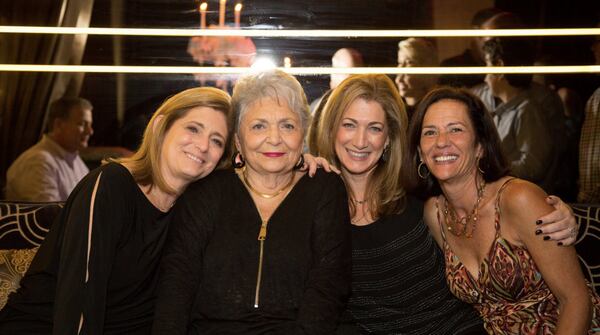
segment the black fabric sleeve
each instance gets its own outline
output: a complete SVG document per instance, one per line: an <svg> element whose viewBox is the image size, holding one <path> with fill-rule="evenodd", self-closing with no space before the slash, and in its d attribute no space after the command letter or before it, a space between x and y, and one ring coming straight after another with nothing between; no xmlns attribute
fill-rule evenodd
<svg viewBox="0 0 600 335"><path fill-rule="evenodd" d="M123 178L111 172L104 171L88 175L70 197L67 205L59 218L63 221L63 233L58 268L54 313L53 334L103 334L108 279L109 279L123 222L128 218L127 202L122 187ZM91 234L88 233L91 226Z"/></svg>
<svg viewBox="0 0 600 335"><path fill-rule="evenodd" d="M208 237L208 224L214 219L208 207L210 201L206 200L200 187L196 184L190 187L178 200L176 205L173 220L169 229L169 235L163 253L159 278L158 295L152 334L187 334L189 326L191 310L200 280L204 247ZM211 192L210 197L214 199L215 194Z"/></svg>
<svg viewBox="0 0 600 335"><path fill-rule="evenodd" d="M351 231L346 191L343 183L337 175L330 174L322 181L325 185L313 223L313 233L311 245L313 252L313 267L309 272L305 292L298 312L297 321L298 329L290 333L303 334L332 334L344 309L351 290Z"/></svg>

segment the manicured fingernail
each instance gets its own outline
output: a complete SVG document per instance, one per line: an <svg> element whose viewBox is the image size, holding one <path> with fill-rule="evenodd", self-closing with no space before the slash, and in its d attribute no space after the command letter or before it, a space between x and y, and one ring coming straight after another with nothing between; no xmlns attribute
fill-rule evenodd
<svg viewBox="0 0 600 335"><path fill-rule="evenodd" d="M544 236L543 239L544 240L546 241L550 239L550 237L548 236Z"/></svg>
<svg viewBox="0 0 600 335"><path fill-rule="evenodd" d="M539 235L543 232L539 229L535 231L536 236L537 235Z"/></svg>
<svg viewBox="0 0 600 335"><path fill-rule="evenodd" d="M562 246L564 244L562 242L558 242L557 244L558 246Z"/></svg>
<svg viewBox="0 0 600 335"><path fill-rule="evenodd" d="M538 225L542 224L542 220L536 220L535 224L536 222L536 225Z"/></svg>

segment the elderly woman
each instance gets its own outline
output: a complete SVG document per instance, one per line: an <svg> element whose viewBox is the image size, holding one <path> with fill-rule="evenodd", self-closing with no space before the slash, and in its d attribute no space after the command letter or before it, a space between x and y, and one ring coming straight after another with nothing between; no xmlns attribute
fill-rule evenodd
<svg viewBox="0 0 600 335"><path fill-rule="evenodd" d="M190 187L178 202L174 222L165 251L153 334L160 334L329 334L333 331L350 291L350 239L347 197L344 185L339 176L318 171L314 178L309 178L296 168L301 165L303 141L309 117L308 106L302 88L296 79L280 71L271 71L243 77L235 86L232 101L236 117L235 145L238 151L233 158L234 170L219 171Z"/></svg>
<svg viewBox="0 0 600 335"><path fill-rule="evenodd" d="M154 114L146 130L139 150L132 156L103 165L86 176L72 192L58 220L54 223L21 282L21 288L10 296L7 304L0 314L0 334L149 334L152 323L160 255L170 221L170 208L189 183L204 177L219 165L229 143L229 130L232 126L230 98L226 92L211 88L194 88L179 93L165 101Z"/></svg>
<svg viewBox="0 0 600 335"><path fill-rule="evenodd" d="M566 247L542 241L527 223L553 210L545 201L546 195L539 187L529 182L509 176L509 169L493 121L480 100L466 90L443 88L430 92L419 105L410 126L407 170L425 195L432 197L425 203L425 222L445 254L446 268L445 276L451 291L462 300L473 305L483 318L485 329L492 334L582 334L588 332L592 319L596 328L600 321L600 301L586 285L573 247Z"/></svg>
<svg viewBox="0 0 600 335"><path fill-rule="evenodd" d="M407 171L403 167L402 158L407 149L406 142L407 117L400 97L391 80L386 75L355 75L344 81L330 96L319 121L313 124L310 135L317 139L311 151L339 165L348 191L352 223L352 293L347 309L364 334L478 334L484 331L480 319L468 305L461 302L452 295L444 280L444 263L443 256L422 221L423 203L406 192L400 179ZM574 243L569 231L575 224L568 209L561 202L560 211L542 219L549 224L536 227L545 233L568 226L567 230L552 233L553 238L567 238L563 243ZM345 327L338 330L338 334L348 334L353 331ZM568 217L567 222L549 223L560 217ZM533 230L533 221L528 226Z"/></svg>

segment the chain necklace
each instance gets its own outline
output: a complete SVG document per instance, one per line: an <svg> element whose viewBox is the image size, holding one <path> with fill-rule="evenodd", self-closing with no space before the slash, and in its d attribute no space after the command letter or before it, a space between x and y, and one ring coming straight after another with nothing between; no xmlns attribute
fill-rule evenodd
<svg viewBox="0 0 600 335"><path fill-rule="evenodd" d="M485 190L485 180L481 187L477 191L477 198L472 210L471 213L462 218L458 218L456 211L446 198L444 204L444 219L447 226L447 230L456 236L459 237L464 234L466 238L471 238L475 230L478 219L478 209ZM470 222L471 227L470 232L468 228Z"/></svg>
<svg viewBox="0 0 600 335"><path fill-rule="evenodd" d="M367 199L361 200L357 200L351 197L350 196L350 201L357 205L361 205L367 202Z"/></svg>
<svg viewBox="0 0 600 335"><path fill-rule="evenodd" d="M242 172L242 179L243 183L247 186L250 191L261 197L266 199L270 199L275 197L279 195L289 188L293 183L294 179L294 173L292 173L291 177L288 183L280 189L274 193L271 194L259 192L252 186L247 178L246 169L244 168Z"/></svg>

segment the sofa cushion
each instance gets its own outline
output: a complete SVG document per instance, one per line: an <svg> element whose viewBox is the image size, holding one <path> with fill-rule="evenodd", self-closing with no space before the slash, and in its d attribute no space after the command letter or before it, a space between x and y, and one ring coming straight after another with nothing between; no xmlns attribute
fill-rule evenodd
<svg viewBox="0 0 600 335"><path fill-rule="evenodd" d="M63 202L36 203L1 201L0 204L0 249L23 249L36 247L40 245L48 231L52 223L58 215L63 206Z"/></svg>
<svg viewBox="0 0 600 335"><path fill-rule="evenodd" d="M576 218L580 226L576 244L576 249L585 277L591 284L597 293L600 294L600 208L600 204L571 204Z"/></svg>
<svg viewBox="0 0 600 335"><path fill-rule="evenodd" d="M7 302L8 296L11 292L14 292L18 289L20 280L28 269L38 248L36 247L29 249L22 249L0 250L0 309L2 309Z"/></svg>

